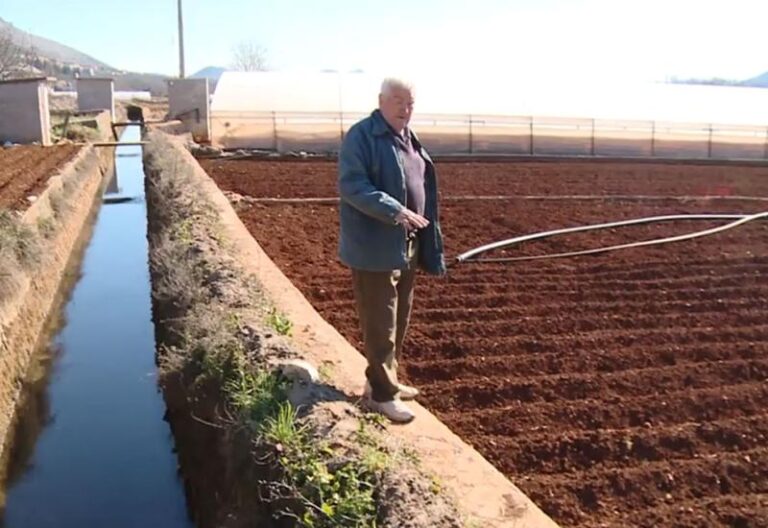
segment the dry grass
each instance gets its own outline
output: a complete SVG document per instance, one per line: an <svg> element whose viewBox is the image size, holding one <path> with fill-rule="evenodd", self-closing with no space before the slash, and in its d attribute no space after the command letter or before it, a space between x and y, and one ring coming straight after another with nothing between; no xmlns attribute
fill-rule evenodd
<svg viewBox="0 0 768 528"><path fill-rule="evenodd" d="M95 142L99 140L101 135L98 130L90 127L77 124L69 125L66 130L60 130L55 134L55 138L66 139L77 142Z"/></svg>
<svg viewBox="0 0 768 528"><path fill-rule="evenodd" d="M81 186L82 180L95 170L99 164L98 155L92 151L89 155L79 160L74 170L63 179L61 187L50 192L48 196L49 203L53 212L54 219L60 224L64 222L74 209L74 203L73 199L77 191Z"/></svg>
<svg viewBox="0 0 768 528"><path fill-rule="evenodd" d="M153 295L158 302L167 306L173 306L172 317L177 317L185 315L196 305L206 300L207 295L202 283L202 275L199 265L190 255L189 249L178 243L171 233L163 232L153 238Z"/></svg>
<svg viewBox="0 0 768 528"><path fill-rule="evenodd" d="M39 235L35 230L23 224L17 214L8 210L0 210L0 305L4 303L22 284L24 273L38 268L43 258L43 253Z"/></svg>
<svg viewBox="0 0 768 528"><path fill-rule="evenodd" d="M18 216L12 212L7 210L0 210L0 251L6 251L12 254L22 266L35 266L41 261L42 253L39 238L35 230L23 224Z"/></svg>
<svg viewBox="0 0 768 528"><path fill-rule="evenodd" d="M18 290L22 283L22 276L17 261L7 252L0 250L0 306L4 305L14 292Z"/></svg>

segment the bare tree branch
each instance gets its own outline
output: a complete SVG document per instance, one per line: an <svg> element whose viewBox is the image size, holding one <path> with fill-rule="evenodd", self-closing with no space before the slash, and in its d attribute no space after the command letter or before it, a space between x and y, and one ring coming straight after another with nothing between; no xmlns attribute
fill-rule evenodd
<svg viewBox="0 0 768 528"><path fill-rule="evenodd" d="M240 71L262 71L267 70L266 53L265 48L252 41L242 41L233 46L233 69Z"/></svg>

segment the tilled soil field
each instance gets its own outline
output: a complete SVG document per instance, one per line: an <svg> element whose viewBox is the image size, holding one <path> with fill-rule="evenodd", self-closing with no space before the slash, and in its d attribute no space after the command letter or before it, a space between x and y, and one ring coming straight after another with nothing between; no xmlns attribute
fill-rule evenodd
<svg viewBox="0 0 768 528"><path fill-rule="evenodd" d="M30 203L25 199L31 195L36 195L44 189L49 177L53 175L80 151L81 146L73 145L58 145L45 147L37 146L17 146L9 148L0 148L0 208L25 209Z"/></svg>
<svg viewBox="0 0 768 528"><path fill-rule="evenodd" d="M768 196L768 167L637 163L573 162L438 162L441 190L444 196L474 195L479 196L502 195L520 196L561 194L578 195L737 196L751 195ZM222 188L257 197L336 197L336 163L325 161L210 160L201 159L200 163L209 174L214 175Z"/></svg>
<svg viewBox="0 0 768 528"><path fill-rule="evenodd" d="M522 488L530 497L563 526L703 527L708 526L766 527L768 518L768 221L755 221L723 233L691 241L578 258L506 263L466 263L452 266L446 278L421 277L417 287L416 305L401 367L403 377L423 389L420 401ZM768 201L735 196L768 197L768 168L566 163L553 164L445 163L439 165L443 197L442 222L449 257L488 242L537 231L646 216L697 213L750 213L768 210ZM356 345L360 345L349 274L336 260L337 212L336 204L239 202L240 214L255 237L326 319ZM204 162L222 188L254 197L333 196L336 166L331 162ZM709 221L683 221L600 231L537 241L488 256L537 255L681 234L722 224ZM466 196L506 196L494 199L473 199ZM643 195L643 199L620 198L616 195ZM717 194L729 197L689 198Z"/></svg>

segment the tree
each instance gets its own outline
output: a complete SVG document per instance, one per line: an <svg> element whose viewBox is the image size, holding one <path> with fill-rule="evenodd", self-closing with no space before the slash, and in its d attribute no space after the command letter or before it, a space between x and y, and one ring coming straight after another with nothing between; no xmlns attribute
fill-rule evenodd
<svg viewBox="0 0 768 528"><path fill-rule="evenodd" d="M9 32L0 31L0 80L8 79L14 76L19 70L22 65L24 55L22 49L13 41Z"/></svg>
<svg viewBox="0 0 768 528"><path fill-rule="evenodd" d="M266 55L266 49L253 41L239 41L233 48L233 69L240 71L262 71L267 70Z"/></svg>

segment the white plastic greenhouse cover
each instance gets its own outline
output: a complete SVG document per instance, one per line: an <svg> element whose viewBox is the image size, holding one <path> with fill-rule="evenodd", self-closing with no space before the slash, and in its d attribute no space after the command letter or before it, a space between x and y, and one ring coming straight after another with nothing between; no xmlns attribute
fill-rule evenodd
<svg viewBox="0 0 768 528"><path fill-rule="evenodd" d="M337 74L333 73L259 72L225 72L219 81L212 102L212 112L220 111L227 112L239 111L246 112L331 112L368 113L377 106L382 77L360 73ZM452 86L446 86L443 81L432 78L423 80L407 79L414 82L418 111L432 113L464 113L491 110L491 106L483 107L471 102L468 91L463 93L455 79Z"/></svg>
<svg viewBox="0 0 768 528"><path fill-rule="evenodd" d="M444 76L410 77L416 89L413 127L434 153L656 155L678 157L731 157L764 158L768 149L768 89L664 84L549 84L539 85L502 79L479 79L454 73ZM337 151L348 129L377 106L382 77L368 74L273 72L225 72L220 79L211 104L213 142L225 148L261 148L282 151L294 150Z"/></svg>
<svg viewBox="0 0 768 528"><path fill-rule="evenodd" d="M684 122L768 125L768 89L743 87L703 86L655 83L639 84L587 84L575 82L539 85L531 81L512 81L501 77L482 79L463 76L457 71L443 76L413 77L416 96L416 114L462 114L512 116L547 116L613 119L649 119ZM324 112L366 113L375 108L382 76L359 73L244 72L225 72L220 79L212 100L211 112Z"/></svg>
<svg viewBox="0 0 768 528"><path fill-rule="evenodd" d="M220 79L214 94L211 107L212 112L220 111L229 112L339 112L340 98L344 95L341 91L340 75L335 74L319 73L271 72L225 72ZM373 95L369 98L375 103L376 89L375 84L368 87ZM373 105L367 100L362 109L367 109ZM356 91L365 92L365 87L356 87Z"/></svg>

